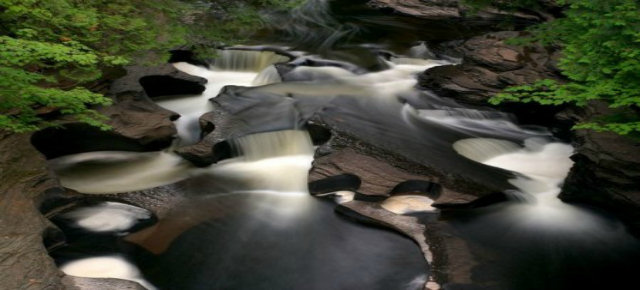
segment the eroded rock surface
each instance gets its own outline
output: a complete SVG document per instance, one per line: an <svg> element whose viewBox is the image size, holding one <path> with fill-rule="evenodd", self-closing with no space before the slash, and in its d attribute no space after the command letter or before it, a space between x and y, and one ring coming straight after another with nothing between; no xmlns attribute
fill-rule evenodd
<svg viewBox="0 0 640 290"><path fill-rule="evenodd" d="M441 96L454 98L465 103L480 105L486 105L486 100L507 87L528 84L545 78L558 79L557 61L560 56L558 52L550 51L543 47L537 45L526 47L510 45L504 42L509 39L520 36L522 32L510 31L502 31L474 37L463 42L453 42L443 44L445 53L462 57L462 64L436 67L426 71L419 78L421 87L431 90Z"/></svg>
<svg viewBox="0 0 640 290"><path fill-rule="evenodd" d="M0 279L3 289L63 289L61 279L63 274L57 269L53 261L48 255L43 243L43 234L47 228L51 226L48 222L38 211L39 201L46 192L64 191L46 167L46 160L29 144L29 135L19 134L7 134L0 131L0 181L0 237Z"/></svg>
<svg viewBox="0 0 640 290"><path fill-rule="evenodd" d="M575 137L576 154L572 156L574 164L565 182L560 198L568 202L574 202L585 203L608 209L628 222L635 234L640 234L640 141L627 137L608 132L597 132L585 130L576 130ZM581 116L597 116L610 111L601 104L592 104L583 111Z"/></svg>
<svg viewBox="0 0 640 290"><path fill-rule="evenodd" d="M555 6L553 3L546 3L536 11L532 10L526 11L503 11L490 6L479 9L475 9L467 6L458 0L371 0L367 4L374 8L386 10L396 13L428 20L461 20L472 21L476 24L488 25L482 22L498 21L509 19L513 21L535 23L552 17L546 10Z"/></svg>
<svg viewBox="0 0 640 290"><path fill-rule="evenodd" d="M111 126L112 130L105 131L89 125L80 123L69 123L60 128L47 128L34 134L32 140L33 145L49 159L71 154L95 151L156 151L169 146L177 133L173 120L180 116L173 112L160 107L143 96L127 93L114 97L114 105L98 109L99 111L110 118L106 123Z"/></svg>
<svg viewBox="0 0 640 290"><path fill-rule="evenodd" d="M227 158L231 156L231 149L225 141L232 136L232 134L239 124L231 115L214 103L215 109L211 112L206 113L200 117L199 122L203 137L201 141L195 144L184 146L177 148L175 152L192 163L197 166L204 167L208 166L220 160Z"/></svg>
<svg viewBox="0 0 640 290"><path fill-rule="evenodd" d="M203 78L187 74L178 70L171 64L168 63L160 66L132 66L126 67L127 74L123 77L114 81L110 89L110 94L116 95L127 92L146 92L149 97L176 95L201 94L205 89L204 85L208 82Z"/></svg>

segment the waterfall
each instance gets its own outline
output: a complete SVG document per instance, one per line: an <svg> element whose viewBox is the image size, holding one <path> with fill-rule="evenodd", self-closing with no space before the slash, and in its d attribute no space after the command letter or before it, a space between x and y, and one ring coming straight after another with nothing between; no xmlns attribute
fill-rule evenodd
<svg viewBox="0 0 640 290"><path fill-rule="evenodd" d="M570 158L573 153L573 147L567 144L552 142L539 138L532 138L525 140L524 147L508 141L485 138L463 139L454 144L454 148L459 154L487 165L512 171L519 174L516 178L509 180L519 191L507 192L513 201L487 219L501 219L491 223L511 223L510 230L517 229L523 233L528 231L545 232L558 232L565 235L574 234L607 240L608 221L583 208L563 202L557 197L561 190L562 183L568 174L573 163Z"/></svg>
<svg viewBox="0 0 640 290"><path fill-rule="evenodd" d="M218 50L218 56L214 59L212 64L215 70L238 71L253 72L257 73L274 64L289 61L289 58L271 51L242 50L230 49L226 49L222 50Z"/></svg>
<svg viewBox="0 0 640 290"><path fill-rule="evenodd" d="M253 81L252 84L254 86L260 86L283 82L275 66L274 65L270 65L261 71L256 77Z"/></svg>
<svg viewBox="0 0 640 290"><path fill-rule="evenodd" d="M231 140L232 147L239 157L221 162L204 171L223 184L225 189L235 192L265 192L285 194L307 195L307 177L313 158L314 150L312 142L307 132L298 130L281 131L253 134Z"/></svg>
<svg viewBox="0 0 640 290"><path fill-rule="evenodd" d="M268 158L293 155L314 155L314 150L313 145L308 133L306 131L292 130L272 132L254 134L234 139L232 142L234 148L241 157L246 161L253 161Z"/></svg>
<svg viewBox="0 0 640 290"><path fill-rule="evenodd" d="M246 86L252 86L263 85L280 81L276 70L272 65L276 63L288 61L288 57L283 56L270 51L234 50L220 50L210 69L183 62L173 64L177 69L189 74L207 79L206 90L200 95L174 98L158 101L159 105L182 115L176 122L181 144L194 144L199 140L200 132L198 121L199 117L212 109L209 99L215 98L224 87L229 85Z"/></svg>

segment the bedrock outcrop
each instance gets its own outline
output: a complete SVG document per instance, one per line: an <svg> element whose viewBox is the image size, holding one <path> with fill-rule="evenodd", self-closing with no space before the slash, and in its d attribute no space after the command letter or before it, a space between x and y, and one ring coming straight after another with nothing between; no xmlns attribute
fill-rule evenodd
<svg viewBox="0 0 640 290"><path fill-rule="evenodd" d="M115 279L93 279L65 276L56 266L53 260L48 254L45 243L54 239L65 239L55 234L61 232L40 213L39 209L42 202L50 196L59 196L68 194L48 168L46 160L35 148L30 145L30 135L0 132L0 181L0 258L0 281L2 289L31 289L35 290L48 289L54 290L61 289L141 289L137 283Z"/></svg>
<svg viewBox="0 0 640 290"><path fill-rule="evenodd" d="M0 280L4 289L63 289L61 278L63 274L57 269L53 261L48 255L43 243L43 235L47 228L54 227L38 212L39 201L46 192L65 191L47 169L46 160L29 144L29 134L10 134L0 131L0 162L2 166L0 170L0 230Z"/></svg>
<svg viewBox="0 0 640 290"><path fill-rule="evenodd" d="M533 23L543 21L553 17L549 10L552 10L557 7L552 1L540 1L540 5L537 9L533 9L514 11L505 11L489 6L477 9L464 5L463 1L457 0L372 0L367 3L371 7L398 14L405 15L428 20L462 20L472 22L476 25L491 25L491 21L497 21L509 19L513 22L528 23Z"/></svg>
<svg viewBox="0 0 640 290"><path fill-rule="evenodd" d="M160 150L169 146L177 133L174 122L180 115L160 107L141 94L130 92L113 96L114 105L98 109L102 113L110 119L105 123L113 128L109 130L105 130L82 123L68 123L60 127L47 128L33 134L32 144L49 159L71 154L95 151L134 151L139 152Z"/></svg>
<svg viewBox="0 0 640 290"><path fill-rule="evenodd" d="M114 81L111 86L109 93L115 95L127 92L146 92L147 95L152 98L163 96L179 95L200 94L205 90L206 79L199 77L190 75L178 70L172 64L168 63L157 66L132 66L126 67L126 75Z"/></svg>
<svg viewBox="0 0 640 290"><path fill-rule="evenodd" d="M523 35L523 32L513 31L501 31L477 36L467 40L442 43L435 49L445 54L461 58L461 64L436 67L421 74L419 80L422 88L431 90L441 96L454 98L459 101L476 105L486 105L487 99L506 88L512 86L528 84L538 80L550 78L555 79L559 78L557 63L561 53L538 45L526 46L519 46L507 44L508 39L515 38Z"/></svg>
<svg viewBox="0 0 640 290"><path fill-rule="evenodd" d="M577 130L574 134L574 145L577 151L572 157L574 165L565 181L562 192L559 196L563 201L583 203L607 209L626 221L635 234L640 234L640 141L627 136L623 136L608 132L597 132L585 130ZM592 104L577 114L577 120L579 121L588 116L597 116L610 111L602 104Z"/></svg>
<svg viewBox="0 0 640 290"><path fill-rule="evenodd" d="M107 131L86 124L70 122L59 128L48 128L34 134L33 145L49 159L65 155L93 151L155 151L169 147L177 132L173 122L180 117L177 113L170 111L159 106L152 101L150 97L197 94L205 90L206 79L189 75L179 71L170 64L152 67L138 66L127 67L127 74L113 82L110 88L106 93L113 101L113 105L96 109L109 119L105 123L113 128Z"/></svg>

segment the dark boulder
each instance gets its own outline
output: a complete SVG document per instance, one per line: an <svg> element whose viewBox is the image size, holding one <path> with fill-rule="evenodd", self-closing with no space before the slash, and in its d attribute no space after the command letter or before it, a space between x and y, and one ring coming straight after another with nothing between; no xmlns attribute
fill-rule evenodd
<svg viewBox="0 0 640 290"><path fill-rule="evenodd" d="M132 66L126 67L127 74L123 77L114 81L110 89L109 94L116 95L127 92L138 92L136 93L146 92L148 96L153 98L161 96L199 94L205 90L204 86L208 81L203 78L187 74L178 70L170 63L158 66Z"/></svg>
<svg viewBox="0 0 640 290"><path fill-rule="evenodd" d="M309 174L309 181L311 183L329 178L346 174L357 176L361 182L357 188L345 188L341 190L356 190L362 194L371 195L388 195L398 183L408 180L421 180L430 181L429 176L423 176L402 171L388 164L383 160L378 159L358 153L352 149L346 148L346 149L334 152L328 155L319 157L314 160L312 168Z"/></svg>
<svg viewBox="0 0 640 290"><path fill-rule="evenodd" d="M563 201L582 203L604 208L609 210L627 222L635 234L640 234L640 140L607 132L597 132L586 130L577 130L574 134L576 153L572 158L575 163L565 181L560 197ZM610 111L602 104L592 104L576 117L581 119L587 116L598 116Z"/></svg>
<svg viewBox="0 0 640 290"><path fill-rule="evenodd" d="M139 152L160 150L169 146L177 132L173 123L180 115L160 107L143 96L137 96L133 93L124 93L114 98L114 105L97 109L110 119L106 122L113 129L105 131L89 125L80 123L69 123L59 127L47 128L33 134L32 144L49 159L70 154L95 151L134 151Z"/></svg>
<svg viewBox="0 0 640 290"><path fill-rule="evenodd" d="M509 86L528 84L543 79L559 79L558 70L555 65L560 53L535 45L526 47L510 45L504 41L520 36L522 32L510 31L503 31L474 37L461 43L442 44L439 50L443 53L462 57L462 63L458 65L441 66L430 69L421 74L419 80L422 88L431 90L441 96L450 97L466 103L485 105L487 99Z"/></svg>
<svg viewBox="0 0 640 290"><path fill-rule="evenodd" d="M371 7L392 13L409 16L421 19L435 21L459 21L466 22L470 25L486 26L490 27L495 26L495 22L510 20L512 24L518 25L522 26L547 20L553 18L552 14L558 7L556 4L549 1L540 1L539 7L531 7L527 10L523 9L515 11L509 11L501 10L493 6L488 6L478 9L473 8L466 5L461 0L370 0L367 4Z"/></svg>
<svg viewBox="0 0 640 290"><path fill-rule="evenodd" d="M199 66L205 67L209 67L208 63L202 60L194 53L193 49L175 49L170 51L170 57L168 61L170 63L184 62Z"/></svg>
<svg viewBox="0 0 640 290"><path fill-rule="evenodd" d="M154 98L162 96L185 95L197 95L202 93L205 89L204 84L167 75L152 75L140 78L139 82L149 97Z"/></svg>
<svg viewBox="0 0 640 290"><path fill-rule="evenodd" d="M430 90L442 97L448 97L465 104L480 106L488 105L487 100L508 87L529 84L544 79L552 79L563 81L556 64L560 56L560 52L537 45L532 45L527 47L510 45L504 42L508 39L520 36L523 32L509 31L503 31L477 36L462 42L458 41L438 45L435 49L440 54L445 54L461 58L462 64L435 67L426 71L419 76L419 84L422 89ZM556 127L554 115L565 108L561 106L544 106L532 103L505 103L498 106L499 109L513 113L518 116L520 123L541 125L549 127L555 127L551 130L560 135L566 135L568 130L566 126Z"/></svg>
<svg viewBox="0 0 640 290"><path fill-rule="evenodd" d="M193 164L199 167L206 167L221 160L228 158L232 156L232 150L230 144L226 141L231 138L238 129L243 127L242 124L218 105L214 103L214 110L203 115L199 118L199 123L203 137L198 143L192 145L182 146L175 150L176 153Z"/></svg>

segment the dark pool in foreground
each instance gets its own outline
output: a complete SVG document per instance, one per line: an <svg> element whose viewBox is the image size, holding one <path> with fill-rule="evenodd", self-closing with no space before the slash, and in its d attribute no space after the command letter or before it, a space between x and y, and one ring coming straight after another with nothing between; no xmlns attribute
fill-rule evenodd
<svg viewBox="0 0 640 290"><path fill-rule="evenodd" d="M333 210L334 204L316 199L307 195L283 195L263 193L218 195L199 199L183 211L177 210L166 219L170 225L161 229L162 235L156 236L152 233L136 245L109 237L98 238L94 235L84 234L71 237L72 243L51 254L60 262L85 257L119 252L137 265L147 280L160 289L386 289L423 289L428 267L417 245L411 240L391 231L362 225L337 215ZM167 248L156 254L147 251L145 247L153 248L170 231L181 232ZM171 220L204 219L203 214L206 220L192 227ZM156 226L163 227L162 220Z"/></svg>

